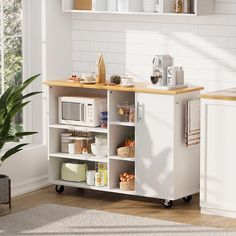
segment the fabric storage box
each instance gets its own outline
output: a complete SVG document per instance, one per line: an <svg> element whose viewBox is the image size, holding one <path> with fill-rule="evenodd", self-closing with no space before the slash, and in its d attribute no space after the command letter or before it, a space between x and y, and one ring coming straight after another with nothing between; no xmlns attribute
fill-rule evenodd
<svg viewBox="0 0 236 236"><path fill-rule="evenodd" d="M85 182L86 180L87 166L86 164L70 163L63 163L61 169L61 179L66 181L81 182Z"/></svg>
<svg viewBox="0 0 236 236"><path fill-rule="evenodd" d="M77 10L92 10L92 0L74 0L74 9Z"/></svg>

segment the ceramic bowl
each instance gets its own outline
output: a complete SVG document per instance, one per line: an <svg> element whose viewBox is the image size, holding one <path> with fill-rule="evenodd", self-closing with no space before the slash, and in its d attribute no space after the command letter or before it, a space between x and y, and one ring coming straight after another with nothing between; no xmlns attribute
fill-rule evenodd
<svg viewBox="0 0 236 236"><path fill-rule="evenodd" d="M93 154L93 155L103 157L107 156L107 145L97 145L94 143L92 144L91 145L91 150Z"/></svg>

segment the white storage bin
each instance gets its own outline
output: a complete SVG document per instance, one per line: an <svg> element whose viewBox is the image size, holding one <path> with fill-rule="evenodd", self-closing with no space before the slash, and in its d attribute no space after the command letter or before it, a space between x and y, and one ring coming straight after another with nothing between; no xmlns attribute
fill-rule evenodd
<svg viewBox="0 0 236 236"><path fill-rule="evenodd" d="M128 12L129 10L129 0L118 0L117 5L118 11L121 12Z"/></svg>
<svg viewBox="0 0 236 236"><path fill-rule="evenodd" d="M143 10L143 1L141 0L129 0L129 11L132 12L142 12Z"/></svg>
<svg viewBox="0 0 236 236"><path fill-rule="evenodd" d="M107 5L107 10L110 11L117 11L117 0L108 0Z"/></svg>
<svg viewBox="0 0 236 236"><path fill-rule="evenodd" d="M125 12L141 12L142 10L142 0L118 0L118 11Z"/></svg>
<svg viewBox="0 0 236 236"><path fill-rule="evenodd" d="M93 9L91 10L96 11L107 11L107 1L111 1L109 0L93 0L92 3Z"/></svg>
<svg viewBox="0 0 236 236"><path fill-rule="evenodd" d="M146 12L155 12L156 10L156 5L157 5L159 1L157 0L143 0L143 11Z"/></svg>

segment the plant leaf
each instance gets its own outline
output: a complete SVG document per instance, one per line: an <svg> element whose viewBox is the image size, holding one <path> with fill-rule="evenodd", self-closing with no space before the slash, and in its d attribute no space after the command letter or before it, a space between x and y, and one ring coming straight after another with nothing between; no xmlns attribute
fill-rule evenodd
<svg viewBox="0 0 236 236"><path fill-rule="evenodd" d="M18 137L29 136L30 135L37 134L37 132L20 132L15 134L17 138Z"/></svg>
<svg viewBox="0 0 236 236"><path fill-rule="evenodd" d="M22 150L21 148L29 144L27 143L22 143L24 144L20 144L15 147L10 149L6 152L4 154L1 158L0 160L3 162L8 158L14 154Z"/></svg>
<svg viewBox="0 0 236 236"><path fill-rule="evenodd" d="M36 75L35 75L31 77L25 81L24 81L22 86L20 88L18 92L21 92L19 93L23 92L23 90L27 87L37 78L42 74L38 74Z"/></svg>
<svg viewBox="0 0 236 236"><path fill-rule="evenodd" d="M3 125L0 131L0 137L2 138L6 138L8 136L10 128L11 120L9 116L7 116Z"/></svg>
<svg viewBox="0 0 236 236"><path fill-rule="evenodd" d="M41 92L33 92L28 94L27 94L23 96L22 95L22 100L29 97L39 94L43 93Z"/></svg>
<svg viewBox="0 0 236 236"><path fill-rule="evenodd" d="M31 102L29 101L26 102L18 104L20 105L15 105L11 110L9 113L10 117L12 118L18 113L29 103Z"/></svg>

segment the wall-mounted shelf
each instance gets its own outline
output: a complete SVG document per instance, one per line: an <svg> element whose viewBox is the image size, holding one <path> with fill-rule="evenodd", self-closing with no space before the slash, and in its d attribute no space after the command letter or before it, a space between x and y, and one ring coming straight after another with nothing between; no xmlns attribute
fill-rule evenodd
<svg viewBox="0 0 236 236"><path fill-rule="evenodd" d="M95 10L75 10L74 7L74 0L62 0L62 8L63 12L76 13L97 14L105 14L126 15L137 15L158 16L191 16L206 15L213 14L214 12L214 0L193 0L194 4L192 13L175 13L174 11L173 4L173 0L158 0L163 4L159 4L162 6L159 13L155 12L146 12L142 11L142 7L140 10L140 1L136 1L139 6L134 9L136 10L124 11L113 11L108 10L107 1L108 0L104 0L102 4L102 7L99 7L99 10L93 9Z"/></svg>

